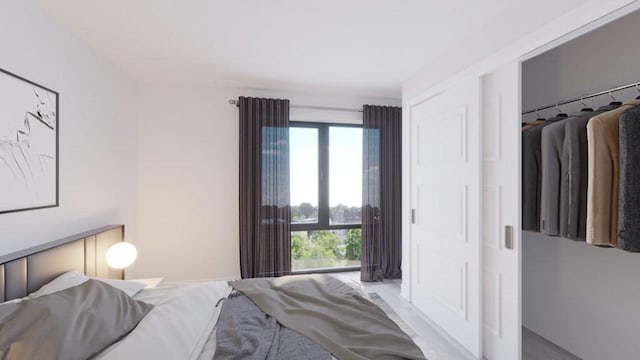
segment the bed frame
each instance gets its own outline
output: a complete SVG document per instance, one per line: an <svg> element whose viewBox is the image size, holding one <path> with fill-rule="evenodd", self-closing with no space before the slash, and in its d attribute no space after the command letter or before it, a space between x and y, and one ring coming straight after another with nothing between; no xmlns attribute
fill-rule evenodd
<svg viewBox="0 0 640 360"><path fill-rule="evenodd" d="M108 225L37 246L0 257L0 301L5 301L26 296L40 287L66 271L75 270L83 272L89 276L124 279L124 271L112 269L106 264L105 255L107 250L112 244L124 241L124 225Z"/></svg>

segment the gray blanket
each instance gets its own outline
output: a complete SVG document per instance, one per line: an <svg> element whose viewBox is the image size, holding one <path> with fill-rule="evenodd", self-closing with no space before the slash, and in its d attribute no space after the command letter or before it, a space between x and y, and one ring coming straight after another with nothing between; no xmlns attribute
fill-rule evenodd
<svg viewBox="0 0 640 360"><path fill-rule="evenodd" d="M246 296L235 293L224 301L216 329L216 352L214 356L215 360L247 359L266 360L286 359L315 360L326 360L331 359L330 353L321 346L304 336L281 325L272 317L264 313L250 300Z"/></svg>
<svg viewBox="0 0 640 360"><path fill-rule="evenodd" d="M426 359L410 337L403 332L380 308L354 289L340 281L327 275L296 275L277 278L246 279L229 282L231 286L245 295L263 311L284 326L306 336L329 351L338 359ZM295 358L301 358L299 353Z"/></svg>

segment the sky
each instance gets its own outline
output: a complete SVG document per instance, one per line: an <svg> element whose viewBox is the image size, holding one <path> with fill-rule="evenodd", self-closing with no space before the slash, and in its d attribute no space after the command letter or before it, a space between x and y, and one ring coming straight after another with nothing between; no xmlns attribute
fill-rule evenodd
<svg viewBox="0 0 640 360"><path fill-rule="evenodd" d="M329 198L330 206L335 206L339 204L350 206L361 206L362 186L362 129L349 127L331 127L329 131L329 140L330 144L329 155L329 183L330 191ZM317 129L311 128L302 128L290 127L290 150L291 204L298 205L303 202L308 202L315 206L318 206L318 164Z"/></svg>

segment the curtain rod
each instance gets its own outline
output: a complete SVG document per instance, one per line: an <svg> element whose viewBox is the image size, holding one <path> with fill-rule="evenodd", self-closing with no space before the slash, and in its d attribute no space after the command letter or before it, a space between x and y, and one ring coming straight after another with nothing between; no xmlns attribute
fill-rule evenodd
<svg viewBox="0 0 640 360"><path fill-rule="evenodd" d="M354 112L358 112L362 113L364 111L361 109L357 109L338 107L317 106L307 105L290 105L290 108L308 109L315 110L333 111ZM238 100L231 99L230 101L229 99L229 104L235 105L238 106Z"/></svg>
<svg viewBox="0 0 640 360"><path fill-rule="evenodd" d="M578 98L567 100L552 104L543 106L523 112L522 115L534 113L539 111L557 107L559 106L568 104L603 95L609 94L613 100L617 100L613 97L612 93L616 91L624 90L629 88L636 87L640 92L640 82L635 82L629 84L620 86L613 88L596 92L590 94L584 95Z"/></svg>

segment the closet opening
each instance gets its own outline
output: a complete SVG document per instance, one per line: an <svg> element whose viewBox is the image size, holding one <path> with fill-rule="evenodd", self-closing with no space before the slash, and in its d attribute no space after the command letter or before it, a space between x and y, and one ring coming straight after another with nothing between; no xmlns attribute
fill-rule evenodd
<svg viewBox="0 0 640 360"><path fill-rule="evenodd" d="M637 277L640 272L640 144L640 47L637 36L640 31L640 11L636 11L523 62L521 83L522 163L522 359L635 359L640 351L637 332L640 316L636 309L640 293Z"/></svg>

